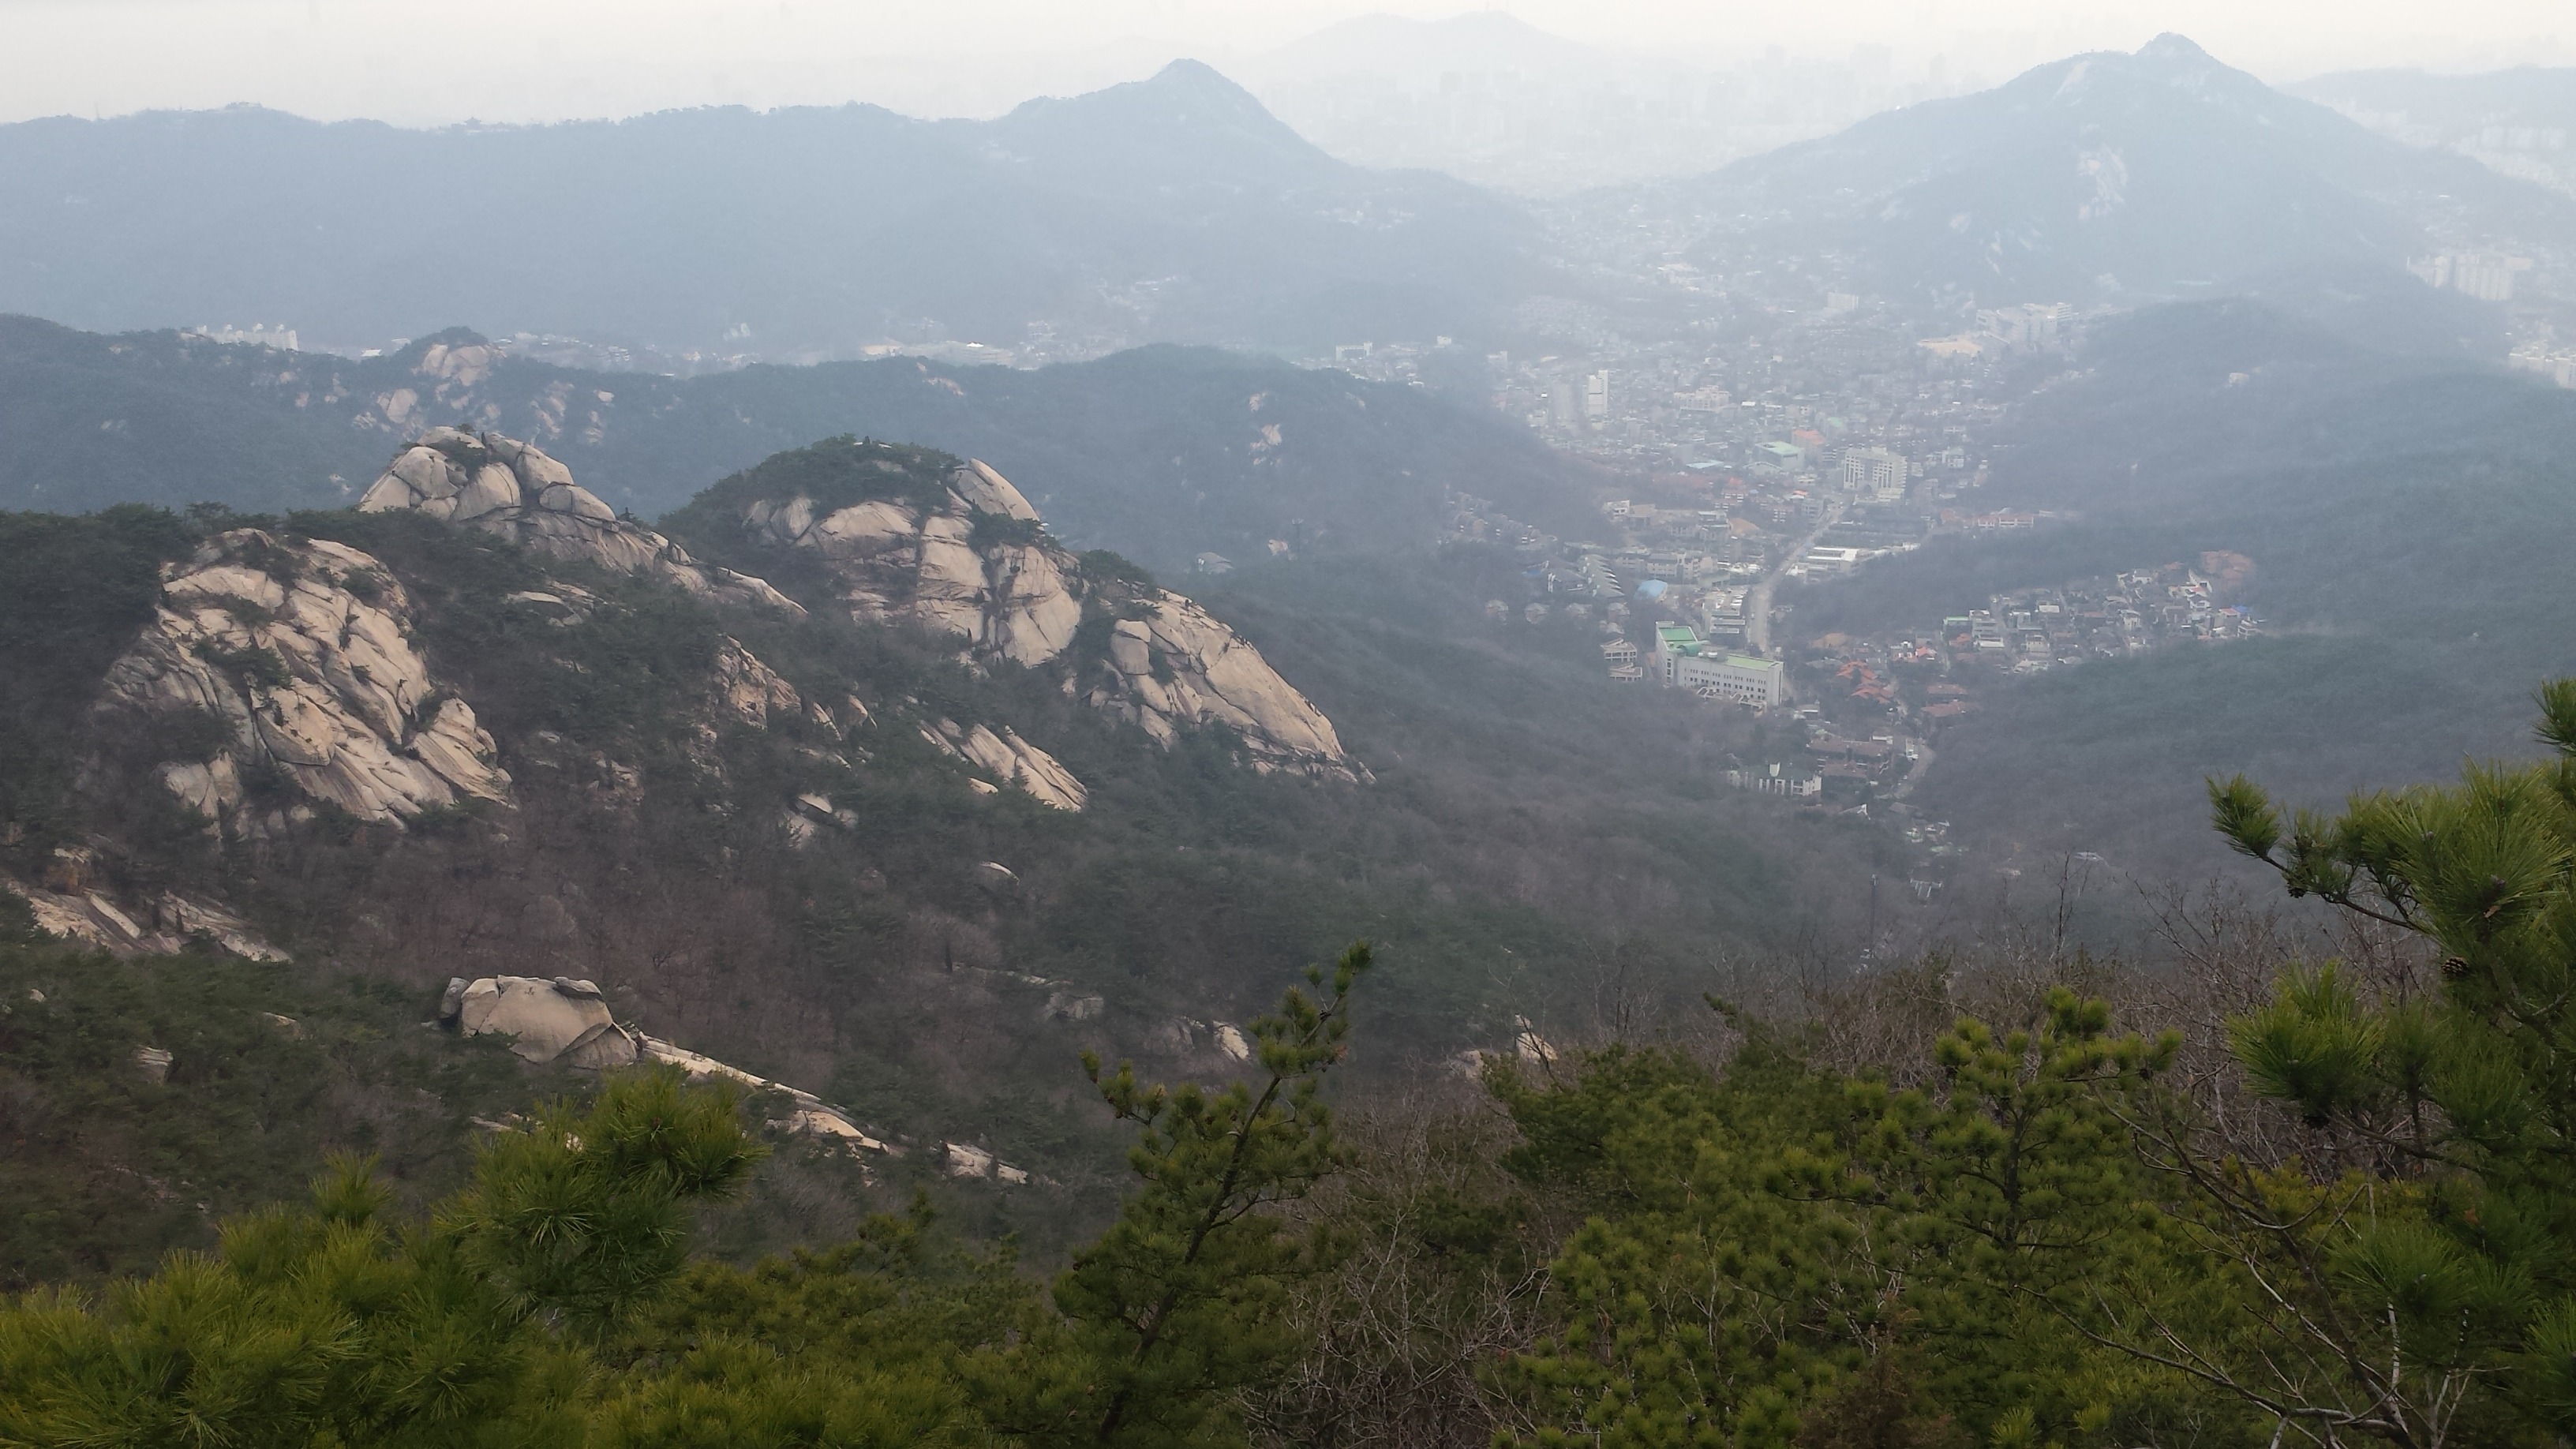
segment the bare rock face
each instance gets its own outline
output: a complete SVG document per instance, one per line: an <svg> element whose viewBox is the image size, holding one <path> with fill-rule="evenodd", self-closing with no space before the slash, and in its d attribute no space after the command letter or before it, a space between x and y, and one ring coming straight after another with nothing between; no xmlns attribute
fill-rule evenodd
<svg viewBox="0 0 2576 1449"><path fill-rule="evenodd" d="M510 1036L512 1052L538 1065L558 1060L582 1069L601 1070L642 1063L674 1067L695 1079L721 1078L760 1091L775 1091L784 1095L789 1116L771 1123L774 1128L811 1136L849 1150L902 1156L903 1149L878 1139L810 1092L772 1081L616 1022L602 994L592 982L564 977L495 976L476 979L450 978L438 1015L465 1035L498 1034Z"/></svg>
<svg viewBox="0 0 2576 1449"><path fill-rule="evenodd" d="M759 605L800 616L804 610L763 580L699 562L663 535L619 517L614 509L575 482L568 468L532 445L498 435L440 426L426 431L416 444L399 454L357 504L361 512L412 510L440 520L478 527L546 556L587 561L618 572L653 575L710 600Z"/></svg>
<svg viewBox="0 0 2576 1449"><path fill-rule="evenodd" d="M1187 598L1161 591L1143 604L1143 618L1119 618L1109 637L1108 668L1089 691L1092 703L1124 715L1168 747L1183 724L1222 723L1243 737L1255 770L1287 769L1354 779L1358 769L1345 755L1330 720L1276 673L1251 645Z"/></svg>
<svg viewBox="0 0 2576 1449"><path fill-rule="evenodd" d="M921 726L922 737L932 746L958 760L968 763L1056 808L1071 811L1081 811L1088 803L1088 789L1052 756L1023 739L1007 726L998 733L981 723L967 729L942 718L936 728Z"/></svg>
<svg viewBox="0 0 2576 1449"><path fill-rule="evenodd" d="M57 890L0 877L0 888L25 900L39 929L67 940L76 940L123 957L176 954L196 941L205 941L233 955L260 961L286 961L288 955L259 937L247 921L215 904L165 891L149 909L126 909L98 890Z"/></svg>
<svg viewBox="0 0 2576 1449"><path fill-rule="evenodd" d="M704 1055L651 1036L637 1036L644 1061L676 1067L695 1079L720 1078L737 1082L756 1091L777 1091L788 1098L789 1115L770 1124L787 1131L809 1135L838 1145L854 1153L864 1151L902 1157L904 1149L874 1137L843 1112L828 1105L812 1093L756 1075Z"/></svg>
<svg viewBox="0 0 2576 1449"><path fill-rule="evenodd" d="M459 1028L467 1035L495 1033L512 1037L511 1051L534 1064L568 1057L573 1065L596 1069L631 1064L640 1055L636 1039L616 1024L601 992L590 982L570 979L499 976L463 983L461 992L451 987Z"/></svg>
<svg viewBox="0 0 2576 1449"><path fill-rule="evenodd" d="M715 660L715 684L718 704L728 714L753 728L765 728L773 714L792 718L804 709L799 691L729 635L720 640ZM826 712L821 718L828 723L831 717Z"/></svg>
<svg viewBox="0 0 2576 1449"><path fill-rule="evenodd" d="M1011 484L988 466L971 461L951 471L941 504L926 509L910 499L872 499L834 510L820 509L810 496L752 502L742 522L755 538L774 546L814 550L828 560L854 615L872 621L908 618L940 631L964 636L976 651L1027 665L1043 664L1065 651L1082 619L1082 605L1066 580L1071 557L1042 536L1035 511ZM1005 527L990 528L978 542L978 518L1000 520Z"/></svg>
<svg viewBox="0 0 2576 1449"><path fill-rule="evenodd" d="M906 620L963 638L970 658L1065 669L1068 690L1132 721L1167 748L1188 728L1223 724L1238 734L1252 768L1357 780L1366 772L1347 756L1329 719L1267 663L1253 646L1188 599L1138 582L1089 578L1080 560L1044 534L1026 497L989 466L971 459L950 469L935 503L912 495L871 498L828 509L807 493L750 501L739 518L746 533L765 546L819 553L840 585L842 601L861 620ZM1087 618L1113 617L1107 657L1076 657L1076 636ZM966 756L1002 774L1003 763L966 749Z"/></svg>
<svg viewBox="0 0 2576 1449"><path fill-rule="evenodd" d="M164 567L163 602L136 642L108 671L103 706L207 721L214 741L207 757L168 761L159 772L167 789L212 821L255 830L244 816L243 773L252 767L272 767L301 792L365 820L395 821L469 797L507 804L511 780L495 763L495 744L463 699L441 693L412 640L409 601L390 573L365 552L323 540L287 542L260 530L242 528L210 538L190 559Z"/></svg>

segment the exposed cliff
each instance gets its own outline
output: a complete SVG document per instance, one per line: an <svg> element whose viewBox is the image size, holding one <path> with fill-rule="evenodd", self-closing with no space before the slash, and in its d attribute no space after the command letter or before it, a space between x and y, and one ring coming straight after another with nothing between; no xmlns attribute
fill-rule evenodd
<svg viewBox="0 0 2576 1449"><path fill-rule="evenodd" d="M465 700L440 690L411 635L411 599L373 556L327 539L289 540L259 529L236 529L208 539L190 558L166 567L162 602L151 622L107 674L102 709L133 709L165 725L178 754L162 766L159 778L184 804L238 834L257 834L272 824L245 812L244 775L272 770L311 800L328 803L364 821L397 821L468 798L507 803L512 781L498 765L496 746Z"/></svg>
<svg viewBox="0 0 2576 1449"><path fill-rule="evenodd" d="M800 615L803 609L759 578L701 564L661 534L619 517L606 503L574 482L568 468L532 445L494 434L437 426L399 454L358 502L360 512L415 510L435 519L482 528L547 557L587 560L618 572L651 574L709 600L765 606Z"/></svg>
<svg viewBox="0 0 2576 1449"><path fill-rule="evenodd" d="M1065 691L1129 720L1167 748L1184 729L1219 725L1234 732L1250 767L1354 780L1367 773L1344 752L1330 720L1270 666L1257 649L1192 601L1160 588L1107 555L1077 556L1046 534L1036 512L1015 487L983 463L912 449L839 438L780 456L714 487L673 521L739 556L742 544L792 565L818 564L837 603L861 620L903 620L961 638L971 660L1058 669Z"/></svg>

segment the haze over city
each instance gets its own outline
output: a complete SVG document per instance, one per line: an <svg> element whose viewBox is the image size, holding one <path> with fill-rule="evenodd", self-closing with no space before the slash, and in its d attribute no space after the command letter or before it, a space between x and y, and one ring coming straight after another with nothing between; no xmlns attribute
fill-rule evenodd
<svg viewBox="0 0 2576 1449"><path fill-rule="evenodd" d="M1418 22L1501 15L1571 44L1567 53L1515 56L1530 69L1582 66L1576 46L1669 68L1725 68L1763 59L1845 62L1857 47L1883 48L1892 72L1974 87L2066 53L2135 47L2163 30L2180 31L2270 81L2393 64L2463 71L2567 62L2576 41L2564 6L2545 0L2479 0L2439 8L2393 1L2060 5L2031 0L1836 0L1805 6L1539 0L1465 13L1453 4L1375 4L1352 0L1095 0L1077 5L998 0L908 6L869 0L552 0L536 5L467 0L7 0L0 4L0 120L251 102L322 119L366 117L409 125L623 116L683 106L873 103L921 116L990 116L1035 95L1066 95L1144 76L1178 56L1258 72L1285 46L1351 21L1380 15Z"/></svg>

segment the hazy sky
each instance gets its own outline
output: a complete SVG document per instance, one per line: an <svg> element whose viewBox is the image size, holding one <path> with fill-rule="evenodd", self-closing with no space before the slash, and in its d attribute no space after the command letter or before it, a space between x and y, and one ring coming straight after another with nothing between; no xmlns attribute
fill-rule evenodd
<svg viewBox="0 0 2576 1449"><path fill-rule="evenodd" d="M0 0L0 119L256 102L319 117L373 116L405 123L602 116L709 103L765 105L871 100L915 114L991 114L1031 94L1066 93L1144 74L1177 54L1237 63L1334 22L1376 11L1433 19L1459 13L1461 4L1376 0L532 0ZM1863 42L1894 47L1900 71L1942 56L1949 72L1994 81L2035 62L2080 49L2133 48L2161 30L2182 30L2223 59L2278 81L2353 66L2415 64L2462 71L2525 62L2576 64L2576 0L2072 0L1513 0L1502 9L1549 32L1595 45L1724 63L1776 47L1798 57L1841 57Z"/></svg>

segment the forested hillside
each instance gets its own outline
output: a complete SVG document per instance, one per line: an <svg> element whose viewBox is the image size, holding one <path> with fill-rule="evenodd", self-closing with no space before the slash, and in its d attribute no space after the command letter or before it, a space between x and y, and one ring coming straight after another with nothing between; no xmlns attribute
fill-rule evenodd
<svg viewBox="0 0 2576 1449"><path fill-rule="evenodd" d="M2439 772L2461 757L2519 750L2530 680L2576 666L2563 621L2576 615L2563 543L2576 528L2576 396L2508 373L2368 349L2253 302L2156 309L2106 328L2073 372L2033 398L1985 493L1997 505L2065 514L2031 533L1941 541L1796 596L1791 633L1803 639L1837 629L1937 622L2000 593L2233 550L2255 561L2252 601L2270 638L2103 662L1994 690L1986 714L1949 734L1923 800L1984 836L2045 854L2090 849L2150 875L2197 873L2190 789L2202 776L2249 770L2321 799Z"/></svg>
<svg viewBox="0 0 2576 1449"><path fill-rule="evenodd" d="M0 318L0 504L63 512L137 501L175 508L203 501L256 510L344 506L362 491L390 448L428 425L457 424L523 436L565 459L600 497L648 517L676 507L714 480L773 453L839 434L901 438L985 459L1021 483L1065 538L1120 550L1159 568L1186 568L1197 552L1266 557L1269 539L1327 552L1410 547L1436 534L1443 490L1468 489L1543 523L1590 514L1589 475L1500 420L1425 393L1228 353L1160 347L1035 371L941 365L915 359L751 369L684 380L640 373L584 373L514 356L469 333L444 333L390 357L360 360L282 352L165 332L100 337L25 318Z"/></svg>
<svg viewBox="0 0 2576 1449"><path fill-rule="evenodd" d="M873 106L684 109L614 121L405 130L373 122L320 123L252 107L86 119L63 116L0 127L0 306L104 330L288 318L309 344L358 349L452 325L570 335L597 343L796 360L845 355L873 342L961 340L1014 348L1042 336L1087 349L1168 340L1314 349L1352 338L1475 332L1540 282L1536 227L1513 206L1436 173L1377 173L1332 160L1207 66L1184 60L1153 77L1084 96L1035 100L994 121L910 119Z"/></svg>
<svg viewBox="0 0 2576 1449"><path fill-rule="evenodd" d="M1365 931L1385 963L1369 1009L1383 1068L1513 1039L1517 1021L1593 1020L1607 991L1664 993L1723 955L1793 943L1867 870L1872 838L1788 818L1712 781L1745 726L1666 695L1600 696L1579 634L1562 653L1508 650L1467 606L1519 568L1508 554L1459 553L1391 575L1366 558L1271 565L1210 600L1245 639L1113 556L1056 551L1040 524L999 513L937 515L895 580L744 528L800 495L870 518L966 473L945 455L845 440L728 482L677 536L710 562L613 518L548 535L533 503L445 523L411 505L266 517L125 507L90 516L7 515L0 663L7 680L6 871L74 911L88 892L145 920L220 921L222 911L296 959L391 984L425 1017L451 975L595 979L622 1020L825 1097L901 1139L978 1142L1083 1200L1096 1146L1067 1074L1083 1045L1170 1062L1217 1062L1210 1024L1240 1020L1279 975ZM1062 576L1081 623L1045 651L998 631L961 659L930 569L935 531L987 568ZM397 460L510 457L531 478L552 463L452 431ZM1334 757L1297 742L1294 707L1264 697L1300 689L1339 734ZM785 596L733 581L715 563L766 567ZM846 598L864 583L884 603L856 620ZM394 690L399 718L371 715L375 689ZM1058 605L1017 591L1038 626ZM1284 684L1244 672L1267 655Z"/></svg>
<svg viewBox="0 0 2576 1449"><path fill-rule="evenodd" d="M1736 976L1751 993L1577 1050L1528 1036L1445 1097L1351 1090L1344 1069L1379 1046L1361 1006L1379 983L1366 945L1316 968L1251 1027L1257 1057L1226 1087L1151 1086L1130 1067L1085 1059L1096 1102L1137 1141L1118 1213L1041 1287L1004 1249L960 1239L926 1206L856 1224L836 1246L737 1265L690 1255L690 1217L741 1192L769 1150L733 1095L648 1071L498 1125L469 1182L424 1219L355 1158L333 1163L308 1200L233 1219L217 1257L174 1256L150 1279L0 1305L0 1428L27 1442L134 1441L189 1428L299 1442L1102 1445L1561 1444L2422 1446L2545 1443L2576 1426L2565 1113L2576 1092L2556 1043L2568 1027L2576 680L2541 690L2542 762L2297 816L2241 776L2203 793L2227 844L2341 914L2340 960L2301 960L2266 912L2226 909L2183 923L2184 970L2142 973L2085 953L2000 942L1839 983ZM65 1012L31 996L5 1028L44 1042Z"/></svg>

